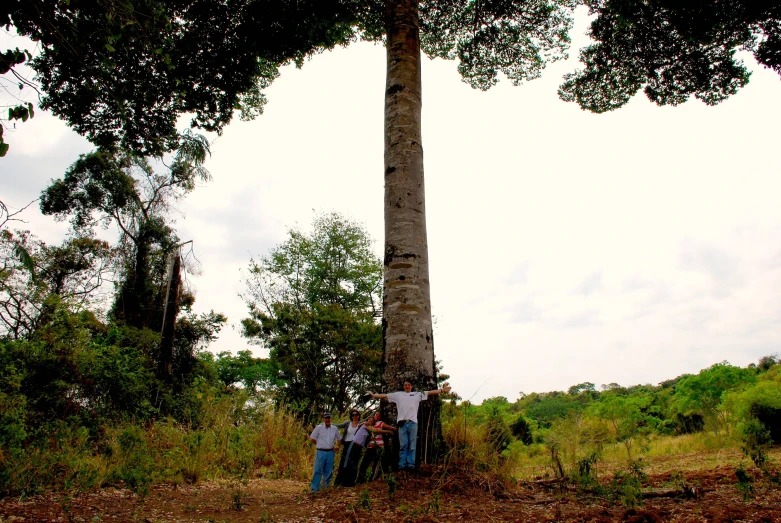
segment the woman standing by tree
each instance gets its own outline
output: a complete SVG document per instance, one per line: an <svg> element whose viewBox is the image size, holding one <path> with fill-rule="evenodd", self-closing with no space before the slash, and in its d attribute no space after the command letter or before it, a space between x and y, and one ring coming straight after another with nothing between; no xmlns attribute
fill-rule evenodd
<svg viewBox="0 0 781 523"><path fill-rule="evenodd" d="M335 485L340 486L350 486L348 478L350 468L346 467L350 452L354 449L358 451L359 458L362 445L361 443L356 449L355 445L351 445L357 432L362 426L360 419L360 412L354 408L350 412L350 419L335 426L343 431L342 443L343 449L338 468ZM351 484L354 484L354 473Z"/></svg>

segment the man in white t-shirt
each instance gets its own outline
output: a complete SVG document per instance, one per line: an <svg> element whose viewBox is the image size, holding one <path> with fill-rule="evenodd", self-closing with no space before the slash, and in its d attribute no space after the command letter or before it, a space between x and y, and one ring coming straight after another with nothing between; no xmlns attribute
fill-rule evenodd
<svg viewBox="0 0 781 523"><path fill-rule="evenodd" d="M339 430L336 426L331 424L331 420L332 416L330 412L325 412L323 416L324 423L316 426L310 436L310 441L315 444L317 450L315 458L313 478L311 484L311 492L315 494L321 487L321 479L325 487L330 486L334 463L334 457L336 450L338 450L341 439L341 434Z"/></svg>
<svg viewBox="0 0 781 523"><path fill-rule="evenodd" d="M400 445L399 470L408 471L414 470L418 427L417 418L418 409L420 402L425 401L429 395L435 395L451 390L449 386L439 389L422 392L412 392L412 382L406 379L403 384L404 390L386 394L369 393L371 397L377 399L386 399L390 402L396 404L397 410L397 421Z"/></svg>

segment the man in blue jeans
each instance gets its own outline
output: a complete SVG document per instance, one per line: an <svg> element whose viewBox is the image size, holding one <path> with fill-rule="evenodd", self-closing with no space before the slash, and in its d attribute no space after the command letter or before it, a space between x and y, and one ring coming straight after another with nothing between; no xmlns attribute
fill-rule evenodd
<svg viewBox="0 0 781 523"><path fill-rule="evenodd" d="M380 394L370 393L371 397L377 399L386 399L390 402L396 404L397 410L397 423L400 441L399 469L403 471L411 471L415 469L415 462L418 424L417 415L420 402L425 401L429 395L435 395L449 391L452 387L446 386L441 389L422 392L413 392L411 380L405 380L403 384L403 390L387 394Z"/></svg>
<svg viewBox="0 0 781 523"><path fill-rule="evenodd" d="M310 435L310 439L316 446L316 454L314 464L314 472L311 484L311 492L316 493L321 487L321 480L324 487L329 487L333 471L335 452L338 450L341 439L341 434L339 430L336 426L331 424L331 412L325 412L323 416L324 422L316 427Z"/></svg>

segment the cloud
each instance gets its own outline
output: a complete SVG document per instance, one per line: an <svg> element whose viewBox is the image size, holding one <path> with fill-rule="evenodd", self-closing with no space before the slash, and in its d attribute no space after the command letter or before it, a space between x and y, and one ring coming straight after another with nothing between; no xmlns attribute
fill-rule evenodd
<svg viewBox="0 0 781 523"><path fill-rule="evenodd" d="M529 323L536 322L542 319L543 315L542 310L535 305L531 300L526 300L517 302L509 306L505 309L509 314L509 321L512 323Z"/></svg>
<svg viewBox="0 0 781 523"><path fill-rule="evenodd" d="M634 275L622 281L621 289L623 292L632 293L656 288L657 284L653 280L636 275Z"/></svg>
<svg viewBox="0 0 781 523"><path fill-rule="evenodd" d="M522 285L528 283L529 261L524 261L519 265L514 268L504 279L504 283L509 286L516 285Z"/></svg>
<svg viewBox="0 0 781 523"><path fill-rule="evenodd" d="M735 284L739 282L738 260L736 256L717 246L702 243L686 237L681 243L679 253L681 267L687 270L701 272L708 275L722 290L726 284Z"/></svg>
<svg viewBox="0 0 781 523"><path fill-rule="evenodd" d="M562 329L579 329L600 324L601 322L599 319L600 314L598 310L592 309L561 318L547 320L545 324L551 328Z"/></svg>
<svg viewBox="0 0 781 523"><path fill-rule="evenodd" d="M594 293L603 289L604 288L603 277L603 271L599 270L589 275L577 286L573 289L572 294L579 295L589 296Z"/></svg>

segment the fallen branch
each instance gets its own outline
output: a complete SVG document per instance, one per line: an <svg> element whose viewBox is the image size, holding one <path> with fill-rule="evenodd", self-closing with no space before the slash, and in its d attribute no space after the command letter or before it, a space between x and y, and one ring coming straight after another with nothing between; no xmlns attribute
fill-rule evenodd
<svg viewBox="0 0 781 523"><path fill-rule="evenodd" d="M692 486L687 486L683 488L673 489L658 489L645 491L641 494L643 498L673 498L680 497L690 499L695 499L700 498L703 492L700 488Z"/></svg>

